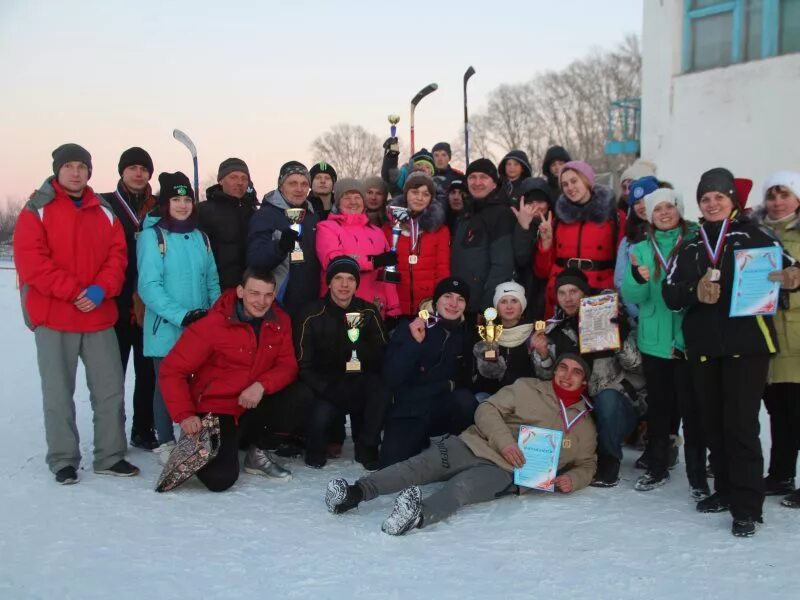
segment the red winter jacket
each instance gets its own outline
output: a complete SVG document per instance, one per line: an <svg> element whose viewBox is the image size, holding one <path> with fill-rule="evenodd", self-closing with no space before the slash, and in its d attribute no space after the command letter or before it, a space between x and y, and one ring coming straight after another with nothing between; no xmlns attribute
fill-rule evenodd
<svg viewBox="0 0 800 600"><path fill-rule="evenodd" d="M117 320L118 312L114 298L119 295L125 280L125 272L128 260L124 230L110 206L88 187L84 191L78 208L54 178L49 178L32 196L20 214L15 228L13 244L15 265L19 275L25 320L32 330L41 325L58 331L90 333L100 331L113 326ZM93 310L85 314L74 307L74 301L85 289L93 284L102 287L105 299Z"/></svg>
<svg viewBox="0 0 800 600"><path fill-rule="evenodd" d="M173 420L178 423L191 416L209 412L232 415L237 419L246 411L237 403L240 393L257 381L263 385L265 395L272 395L296 380L298 369L293 347L291 325L288 315L274 304L263 320L258 341L251 326L238 318L236 312L237 297L235 288L223 293L206 316L185 329L178 341L160 365L159 384L167 408Z"/></svg>
<svg viewBox="0 0 800 600"><path fill-rule="evenodd" d="M400 236L397 247L398 269L401 279L396 285L400 303L401 314L405 316L416 316L421 301L432 297L436 283L440 280L450 275L450 230L440 222L435 229L426 227L426 212L420 218L420 233L415 254L418 258L416 264L410 264L408 259L411 248L411 238L408 234L408 226L404 226L404 234ZM384 231L390 244L392 239L391 224L384 225Z"/></svg>
<svg viewBox="0 0 800 600"><path fill-rule="evenodd" d="M583 205L572 203L562 195L558 199L555 206L554 242L549 249L544 250L540 240L534 262L534 276L548 279L545 294L546 305L545 316L550 319L556 307L555 278L566 266L575 266L583 270L591 287L598 290L614 288L614 272L617 249L624 234L626 220L625 213L617 208L613 192L605 186L595 184L590 201ZM581 261L572 261L568 264L569 259L584 259Z"/></svg>

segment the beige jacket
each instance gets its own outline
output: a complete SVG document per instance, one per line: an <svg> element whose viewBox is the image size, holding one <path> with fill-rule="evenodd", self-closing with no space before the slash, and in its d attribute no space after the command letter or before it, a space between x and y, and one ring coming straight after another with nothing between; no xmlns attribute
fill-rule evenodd
<svg viewBox="0 0 800 600"><path fill-rule="evenodd" d="M533 378L520 378L513 384L505 387L479 405L475 415L475 423L459 436L476 456L492 461L504 470L513 471L513 467L502 457L501 450L511 444L517 443L520 424L559 430L564 432L558 467L558 475L569 474L575 491L585 487L591 482L597 467L596 447L596 428L591 415L587 414L567 432L561 413L561 406L555 395L551 381L543 381ZM566 409L567 417L571 420L588 407L582 400Z"/></svg>

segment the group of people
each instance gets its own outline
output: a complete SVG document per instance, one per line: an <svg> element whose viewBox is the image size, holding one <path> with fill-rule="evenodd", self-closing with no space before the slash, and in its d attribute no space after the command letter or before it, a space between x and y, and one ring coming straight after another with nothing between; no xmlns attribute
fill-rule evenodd
<svg viewBox="0 0 800 600"><path fill-rule="evenodd" d="M119 182L113 193L97 194L87 185L93 171L90 153L78 144L64 144L53 151L53 172L27 202L14 233L14 253L26 322L34 333L42 385L48 465L59 484L77 483L80 457L73 396L78 358L84 363L94 416L94 471L103 475L134 476L140 471L126 460L124 379L131 352L135 374L130 444L157 454L167 469L176 446L175 423L186 437L200 435L207 414L218 421L217 452L193 473L210 491L226 491L238 481L241 449L245 472L284 482L293 476L279 458L300 456L313 469L341 456L349 422L355 457L368 473L356 482L332 479L324 497L331 513L341 513L379 495L400 492L382 529L393 536L438 522L462 506L525 491L514 483L514 470L526 463L516 439L522 424L560 430L563 436L554 488L558 493L618 485L624 445L647 431L635 489L647 492L668 483L683 439L686 473L698 512L731 511L734 536L752 536L761 520L765 495L782 495L784 506L800 508L794 477L800 439L800 303L794 293L800 284L800 195L800 172L777 172L764 184L762 206L746 208L749 185L722 167L703 173L696 191L700 223L685 219L683 197L657 176L654 164L639 159L622 174L622 195L597 182L593 168L558 146L548 149L538 178L524 151L511 150L498 165L483 157L470 163L464 174L450 166L450 146L443 142L399 165L397 139L386 140L382 175L360 180L338 176L332 164L284 163L274 188L259 202L247 164L236 157L223 161L203 203L183 172L160 172L156 197L150 184L155 165L144 148L125 149L118 162ZM768 276L782 287L777 315L730 316L736 250L778 246L782 260ZM582 300L608 291L619 294L618 348L581 353L580 331ZM762 397L770 414L773 446L765 478L758 419ZM424 500L418 485L447 481L435 494Z"/></svg>

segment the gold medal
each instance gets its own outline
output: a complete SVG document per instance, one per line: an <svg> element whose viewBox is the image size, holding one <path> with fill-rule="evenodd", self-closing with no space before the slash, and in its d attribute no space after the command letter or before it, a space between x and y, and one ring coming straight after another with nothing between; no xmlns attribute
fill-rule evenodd
<svg viewBox="0 0 800 600"><path fill-rule="evenodd" d="M715 268L710 270L710 281L715 282L716 282L720 281L721 277L721 271Z"/></svg>
<svg viewBox="0 0 800 600"><path fill-rule="evenodd" d="M422 320L427 322L430 317L430 313L426 310L424 309L419 311L418 315Z"/></svg>
<svg viewBox="0 0 800 600"><path fill-rule="evenodd" d="M418 255L412 254L411 253L408 257L408 264L413 265L417 264L418 260Z"/></svg>
<svg viewBox="0 0 800 600"><path fill-rule="evenodd" d="M541 320L539 320L535 322L534 326L534 330L538 332L539 331L544 331L546 328L546 322Z"/></svg>

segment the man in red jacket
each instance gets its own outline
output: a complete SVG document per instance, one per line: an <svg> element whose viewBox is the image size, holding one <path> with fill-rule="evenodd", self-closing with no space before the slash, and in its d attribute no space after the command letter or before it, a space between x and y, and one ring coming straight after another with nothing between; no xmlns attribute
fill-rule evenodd
<svg viewBox="0 0 800 600"><path fill-rule="evenodd" d="M272 454L264 450L265 426L276 431L290 431L298 425L292 422L291 407L279 392L297 379L298 367L294 354L290 318L275 303L276 281L270 272L247 268L238 288L226 290L206 316L188 327L160 366L159 382L168 412L186 434L198 433L201 427L200 415L211 413L219 417L221 439L218 455L196 474L210 491L223 491L235 484L239 474L239 439L247 443L249 449L243 465L246 472L284 481L291 479L291 473L276 462Z"/></svg>
<svg viewBox="0 0 800 600"><path fill-rule="evenodd" d="M63 144L52 153L54 174L32 196L19 216L14 235L14 258L20 281L24 318L34 332L43 394L46 439L48 448L46 461L59 484L77 483L77 470L81 460L73 397L78 357L84 362L94 417L94 469L95 473L122 476L138 475L139 470L124 459L127 445L124 428L124 378L114 328L118 313L114 299L120 292L124 282L127 257L124 230L107 202L96 195L88 185L92 167L90 153L77 144Z"/></svg>

